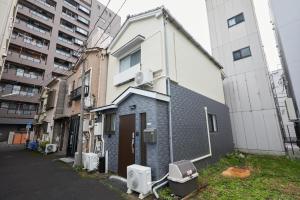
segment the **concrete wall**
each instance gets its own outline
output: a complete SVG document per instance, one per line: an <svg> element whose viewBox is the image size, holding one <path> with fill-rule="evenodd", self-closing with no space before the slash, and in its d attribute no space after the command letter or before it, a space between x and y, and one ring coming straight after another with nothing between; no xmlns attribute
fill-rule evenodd
<svg viewBox="0 0 300 200"><path fill-rule="evenodd" d="M273 20L280 52L283 67L287 76L289 85L289 96L294 97L295 104L298 108L298 117L300 116L299 112L300 106L300 76L299 78L300 70L299 66L300 64L299 54L300 48L300 41L299 37L300 33L300 12L299 14L300 6L300 2L296 0L287 0L283 1L279 0L270 0L271 11L273 15Z"/></svg>
<svg viewBox="0 0 300 200"><path fill-rule="evenodd" d="M284 154L283 142L270 84L268 69L263 50L260 36L253 7L252 0L206 0L207 6L213 56L223 65L226 76L224 81L225 99L230 111L230 115L233 132L235 147L241 150L254 153L261 153ZM246 47L250 46L252 56L236 61L233 60L233 52ZM244 14L245 21L232 27L228 28L227 20L241 13Z"/></svg>

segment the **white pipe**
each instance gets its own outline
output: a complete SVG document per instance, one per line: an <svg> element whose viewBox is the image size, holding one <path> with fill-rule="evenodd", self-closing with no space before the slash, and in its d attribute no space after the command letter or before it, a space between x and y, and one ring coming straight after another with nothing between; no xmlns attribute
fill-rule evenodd
<svg viewBox="0 0 300 200"><path fill-rule="evenodd" d="M105 154L105 172L107 175L108 171L108 151L106 151Z"/></svg>
<svg viewBox="0 0 300 200"><path fill-rule="evenodd" d="M167 93L170 97L171 96L170 81L170 73L168 55L167 31L166 26L167 20L167 16L164 16L164 11L162 8L163 19L162 21L163 25L163 29L164 35L163 33L164 46L165 54L164 52L165 60L166 77L167 79L166 83L167 85ZM173 136L172 127L172 123L171 100L168 105L168 109L169 119L168 118L169 126L169 142L170 160L172 164L174 162L173 143Z"/></svg>
<svg viewBox="0 0 300 200"><path fill-rule="evenodd" d="M152 187L153 185L162 181L168 177L169 173L167 173L164 177L156 181L151 182Z"/></svg>
<svg viewBox="0 0 300 200"><path fill-rule="evenodd" d="M124 178L119 176L118 176L113 175L109 177L109 180L118 180L126 184L127 184L127 179Z"/></svg>
<svg viewBox="0 0 300 200"><path fill-rule="evenodd" d="M105 143L104 138L104 114L102 114L101 117L102 117L101 124L101 138L102 146L101 144L102 148L101 153L103 157L104 155L104 150L105 152L104 143Z"/></svg>
<svg viewBox="0 0 300 200"><path fill-rule="evenodd" d="M209 149L209 154L196 158L190 161L194 163L212 156L211 143L210 136L209 127L208 116L207 107L204 107L206 118L207 135L208 139Z"/></svg>
<svg viewBox="0 0 300 200"><path fill-rule="evenodd" d="M154 196L155 194L156 199L159 199L159 196L156 190L162 187L168 183L168 181L166 181L154 187L153 190L152 189Z"/></svg>

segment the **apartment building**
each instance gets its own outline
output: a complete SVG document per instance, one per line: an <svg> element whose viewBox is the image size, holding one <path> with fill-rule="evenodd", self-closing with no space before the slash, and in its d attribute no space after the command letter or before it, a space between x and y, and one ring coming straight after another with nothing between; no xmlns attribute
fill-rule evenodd
<svg viewBox="0 0 300 200"><path fill-rule="evenodd" d="M168 164L180 160L192 160L198 167L215 161L227 153L233 151L233 143L228 108L225 103L222 79L222 68L191 36L165 8L161 7L149 11L128 17L121 29L108 48L109 57L108 66L106 96L106 105L92 110L97 114L97 123L101 128L101 135L103 135L103 144L107 157L108 169L126 178L126 169L128 165L137 164L151 167L153 180L163 177L168 171Z"/></svg>
<svg viewBox="0 0 300 200"><path fill-rule="evenodd" d="M108 26L115 14L111 10L106 9L99 21L100 14L104 11L105 6L96 0L19 0L16 18L8 51L8 54L0 86L0 101L1 105L0 124L0 132L5 136L0 140L6 140L9 131L16 131L21 132L25 130L26 124L32 124L34 116L37 112L40 95L43 87L47 84L54 78L70 75L69 70L79 57L79 48L88 37L91 32L95 27L96 32L107 29L106 34L112 38L116 34L120 27L120 16L116 17L110 26Z"/></svg>
<svg viewBox="0 0 300 200"><path fill-rule="evenodd" d="M7 0L0 0L0 20L2 26L0 28L0 80L3 71L5 60L7 56L8 46L10 38L12 31L12 29L15 18L17 7L17 0L5 1Z"/></svg>
<svg viewBox="0 0 300 200"><path fill-rule="evenodd" d="M298 141L298 146L300 146L300 120L299 122L300 115L299 111L300 107L300 61L299 57L300 45L299 33L300 35L300 15L299 11L300 7L300 2L296 0L286 0L284 1L276 0L269 1L272 15L272 22L274 26L275 33L277 41L278 49L285 75L285 83L287 91L288 97L291 98L291 104L294 104L289 107L289 117L290 121L294 123L297 135Z"/></svg>
<svg viewBox="0 0 300 200"><path fill-rule="evenodd" d="M57 148L68 156L74 156L77 148L77 141L78 137L81 93L82 84L81 79L81 70L83 66L82 61L79 61L73 70L73 74L66 78L55 78L44 88L40 100L40 106L37 119L34 124L35 132L35 137L43 141L48 141L59 146ZM107 58L106 50L97 47L95 48L89 48L86 52L87 57L85 66L84 103L85 112L84 117L84 152L90 151L94 152L94 147L98 145L101 138L94 136L98 134L95 132L94 127L90 122L94 120L94 113L89 113L89 110L93 108L105 105L106 90Z"/></svg>
<svg viewBox="0 0 300 200"><path fill-rule="evenodd" d="M285 150L282 133L284 131L278 118L276 105L274 100L270 82L268 68L262 46L261 39L257 23L252 0L206 0L212 49L212 55L221 63L224 68L225 76L224 84L226 104L229 106L235 146L236 149L251 153L274 154L284 154Z"/></svg>

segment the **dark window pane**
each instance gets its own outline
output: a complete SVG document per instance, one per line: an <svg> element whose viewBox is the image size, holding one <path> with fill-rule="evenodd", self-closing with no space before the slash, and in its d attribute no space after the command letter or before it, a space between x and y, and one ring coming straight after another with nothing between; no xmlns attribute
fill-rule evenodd
<svg viewBox="0 0 300 200"><path fill-rule="evenodd" d="M251 52L249 47L245 48L241 50L241 55L243 58L251 56Z"/></svg>
<svg viewBox="0 0 300 200"><path fill-rule="evenodd" d="M140 50L136 52L131 55L131 64L129 65L134 66L140 63L141 57L141 51Z"/></svg>

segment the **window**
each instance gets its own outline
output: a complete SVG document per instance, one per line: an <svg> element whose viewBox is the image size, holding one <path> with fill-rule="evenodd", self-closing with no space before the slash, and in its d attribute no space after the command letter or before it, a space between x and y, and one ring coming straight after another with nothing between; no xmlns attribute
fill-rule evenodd
<svg viewBox="0 0 300 200"><path fill-rule="evenodd" d="M237 15L229 19L228 18L227 24L228 22L228 26L229 28L234 26L244 21L245 21L244 15L245 14L241 13Z"/></svg>
<svg viewBox="0 0 300 200"><path fill-rule="evenodd" d="M139 50L125 57L120 60L120 72L122 72L138 64L140 64L141 56L141 51Z"/></svg>
<svg viewBox="0 0 300 200"><path fill-rule="evenodd" d="M23 76L24 74L24 69L17 68L16 73L17 76Z"/></svg>
<svg viewBox="0 0 300 200"><path fill-rule="evenodd" d="M84 42L83 41L76 38L75 37L74 43L78 45L83 45Z"/></svg>
<svg viewBox="0 0 300 200"><path fill-rule="evenodd" d="M82 34L86 36L88 35L88 31L85 30L81 28L77 27L76 26L76 30L77 32Z"/></svg>
<svg viewBox="0 0 300 200"><path fill-rule="evenodd" d="M90 21L89 23L89 20L85 19L84 17L78 16L77 20L78 18L78 22L79 21L85 24L85 25L89 25Z"/></svg>
<svg viewBox="0 0 300 200"><path fill-rule="evenodd" d="M8 109L9 105L9 103L5 102L0 102L1 104L1 109Z"/></svg>
<svg viewBox="0 0 300 200"><path fill-rule="evenodd" d="M116 115L113 113L109 113L111 114L106 114L105 116L105 120L104 129L106 133L110 133L115 132L115 119Z"/></svg>
<svg viewBox="0 0 300 200"><path fill-rule="evenodd" d="M212 114L208 114L208 118L209 130L210 133L213 133L218 131L217 126L217 122L216 115Z"/></svg>
<svg viewBox="0 0 300 200"><path fill-rule="evenodd" d="M21 86L14 85L13 87L12 94L19 94L21 89Z"/></svg>
<svg viewBox="0 0 300 200"><path fill-rule="evenodd" d="M233 52L233 60L236 61L241 59L246 58L251 56L251 52L250 47L246 47L244 48Z"/></svg>
<svg viewBox="0 0 300 200"><path fill-rule="evenodd" d="M78 9L88 15L90 15L90 10L81 5L80 6L79 4Z"/></svg>

